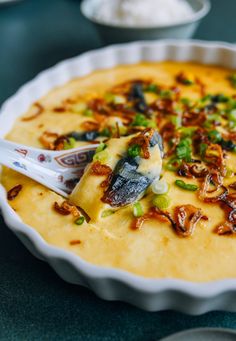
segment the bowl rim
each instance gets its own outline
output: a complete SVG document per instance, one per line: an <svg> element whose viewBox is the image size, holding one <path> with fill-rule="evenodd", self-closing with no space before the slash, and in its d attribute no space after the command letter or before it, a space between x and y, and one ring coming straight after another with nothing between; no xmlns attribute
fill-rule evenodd
<svg viewBox="0 0 236 341"><path fill-rule="evenodd" d="M194 334L199 333L213 333L225 333L233 336L236 335L236 330L234 329L218 327L209 327L205 326L207 327L200 327L192 328L180 331L169 335L159 340L160 341L175 341L176 338L185 337L189 335L187 334L191 334L189 336L194 333Z"/></svg>
<svg viewBox="0 0 236 341"><path fill-rule="evenodd" d="M82 0L80 6L80 11L85 18L91 22L100 26L106 27L107 28L111 28L124 30L135 31L142 31L160 29L165 29L176 28L187 25L192 24L200 20L206 16L210 11L212 6L211 4L211 0L197 0L198 2L202 4L202 8L199 10L194 12L191 16L191 17L186 19L182 21L177 21L172 24L154 25L130 26L126 25L116 24L105 22L101 20L97 19L91 15L87 13L86 9L90 2L95 0Z"/></svg>
<svg viewBox="0 0 236 341"><path fill-rule="evenodd" d="M172 291L187 295L197 299L210 299L229 291L236 292L236 277L226 279L214 280L207 282L197 282L180 279L168 278L147 278L121 269L92 264L73 253L62 248L54 246L45 241L39 233L32 227L24 223L8 203L6 197L6 191L0 182L0 207L2 215L7 226L20 238L23 236L29 240L32 244L33 249L40 255L40 258L53 265L53 261L66 261L70 265L80 274L85 278L93 282L97 280L108 280L115 281L121 285L125 285L141 294L149 295ZM23 85L15 94L5 101L0 109L0 122L7 118L10 105L16 105L21 97L24 97L28 91L43 79L51 77L65 69L68 69L68 65L73 63L78 60L81 61L87 58L96 59L97 54L110 53L116 53L119 49L140 48L149 48L153 46L174 46L180 49L183 47L189 48L193 47L205 49L212 51L215 49L220 52L223 50L234 54L236 60L236 45L222 42L213 42L197 40L170 40L151 41L144 41L113 45L87 52L75 57L65 60L46 70L41 72L32 80ZM143 303L140 303L134 300L133 304L142 307ZM4 125L0 135L4 136L6 132ZM56 86L50 84L50 91ZM122 301L127 301L123 296ZM71 79L78 76L74 75ZM28 248L32 249L25 244Z"/></svg>

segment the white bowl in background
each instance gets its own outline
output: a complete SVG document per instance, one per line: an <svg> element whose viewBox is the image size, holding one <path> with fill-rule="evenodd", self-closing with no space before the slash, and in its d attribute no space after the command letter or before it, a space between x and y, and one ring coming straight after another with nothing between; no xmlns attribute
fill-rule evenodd
<svg viewBox="0 0 236 341"><path fill-rule="evenodd" d="M88 287L100 297L107 300L121 300L132 304L148 311L156 311L172 309L191 314L200 314L214 310L222 310L236 312L236 278L202 283L173 279L147 279L119 269L97 266L89 263L74 254L49 244L30 226L25 224L7 202L5 189L0 184L0 207L5 221L8 226L22 242L36 257L49 263L59 276L68 282ZM120 64L133 64L144 60L149 62L166 60L181 61L192 61L207 64L213 64L236 69L236 47L230 44L213 42L164 40L157 42L139 42L108 47L83 54L77 57L64 61L53 67L41 73L33 80L25 85L13 96L4 103L0 112L0 136L4 137L11 129L17 117L23 114L33 102L45 95L53 88L64 84L73 78L84 76L98 69L108 69Z"/></svg>
<svg viewBox="0 0 236 341"><path fill-rule="evenodd" d="M108 44L141 40L164 39L183 39L192 38L202 19L207 15L210 10L211 6L210 0L185 0L190 4L194 11L193 15L191 17L180 22L167 25L163 25L131 27L122 25L110 24L100 21L95 18L94 13L101 0L83 0L81 4L81 12L94 26L97 30L102 40L107 44Z"/></svg>

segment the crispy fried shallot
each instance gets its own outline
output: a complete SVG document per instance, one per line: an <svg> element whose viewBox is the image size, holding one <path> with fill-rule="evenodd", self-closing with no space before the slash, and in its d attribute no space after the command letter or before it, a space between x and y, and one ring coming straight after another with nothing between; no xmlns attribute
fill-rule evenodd
<svg viewBox="0 0 236 341"><path fill-rule="evenodd" d="M49 150L54 150L55 146L54 144L55 140L59 137L59 134L57 133L46 131L39 137L39 139L40 143L44 146L43 147Z"/></svg>
<svg viewBox="0 0 236 341"><path fill-rule="evenodd" d="M85 121L81 124L81 128L85 130L86 131L92 131L99 130L99 126L100 126L98 122L92 121Z"/></svg>
<svg viewBox="0 0 236 341"><path fill-rule="evenodd" d="M236 234L236 224L230 223L232 222L226 222L216 228L216 233L219 235L229 235Z"/></svg>
<svg viewBox="0 0 236 341"><path fill-rule="evenodd" d="M24 187L20 184L17 185L10 189L7 193L7 199L10 201L14 200L18 195L22 189Z"/></svg>
<svg viewBox="0 0 236 341"><path fill-rule="evenodd" d="M213 174L208 173L201 185L201 187L199 193L199 198L205 202L208 203L214 203L219 202L223 200L227 197L228 193L228 189L224 186L222 184L222 179L219 175L217 172Z"/></svg>
<svg viewBox="0 0 236 341"><path fill-rule="evenodd" d="M165 212L160 210L156 207L152 207L148 212L141 217L134 219L134 220L131 225L131 229L133 230L137 230L141 228L145 221L149 220L154 219L164 222L171 222L172 226L174 225L173 219L172 219L171 215L167 212Z"/></svg>
<svg viewBox="0 0 236 341"><path fill-rule="evenodd" d="M235 182L231 184L230 183L229 188L236 190L236 182Z"/></svg>
<svg viewBox="0 0 236 341"><path fill-rule="evenodd" d="M28 121L30 121L36 118L41 114L43 113L44 109L44 108L39 102L35 102L33 105L34 109L35 107L34 112L35 110L34 114L33 114L30 116L23 117L21 120L25 122Z"/></svg>
<svg viewBox="0 0 236 341"><path fill-rule="evenodd" d="M198 112L193 112L185 111L183 114L182 118L182 122L183 126L200 126L205 122L207 117L205 112L204 111Z"/></svg>
<svg viewBox="0 0 236 341"><path fill-rule="evenodd" d="M224 176L226 172L226 168L223 151L221 146L217 144L210 144L206 149L204 158L207 163L211 166L215 166L217 170L218 169L219 169L221 174L222 175Z"/></svg>
<svg viewBox="0 0 236 341"><path fill-rule="evenodd" d="M200 78L196 77L195 80L199 87L200 93L203 98L206 94L206 85L202 82Z"/></svg>
<svg viewBox="0 0 236 341"><path fill-rule="evenodd" d="M109 166L102 164L98 161L97 161L93 163L91 167L91 174L94 175L100 176L109 175L112 173L112 169Z"/></svg>
<svg viewBox="0 0 236 341"><path fill-rule="evenodd" d="M189 178L205 178L209 172L209 170L201 164L191 164L184 162L183 162L178 171L178 173L181 177L182 176Z"/></svg>
<svg viewBox="0 0 236 341"><path fill-rule="evenodd" d="M188 237L192 235L195 229L196 225L201 219L208 220L208 218L202 214L201 209L197 208L192 205L181 205L183 206L179 206L175 207L174 212L175 231L181 236L186 237Z"/></svg>
<svg viewBox="0 0 236 341"><path fill-rule="evenodd" d="M169 122L168 122L161 128L160 133L164 141L168 142L175 136L176 130L175 125L173 123Z"/></svg>
<svg viewBox="0 0 236 341"><path fill-rule="evenodd" d="M59 151L64 149L65 143L68 142L69 142L69 138L66 136L62 135L58 137L54 142L53 150Z"/></svg>
<svg viewBox="0 0 236 341"><path fill-rule="evenodd" d="M67 201L63 201L60 205L56 202L55 201L53 207L56 212L62 215L68 215L72 214L75 218L76 217L80 216L80 213L77 207L73 204Z"/></svg>

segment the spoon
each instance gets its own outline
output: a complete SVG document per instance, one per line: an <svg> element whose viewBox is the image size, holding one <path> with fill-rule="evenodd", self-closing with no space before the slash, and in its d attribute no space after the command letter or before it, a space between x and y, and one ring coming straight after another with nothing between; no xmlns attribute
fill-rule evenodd
<svg viewBox="0 0 236 341"><path fill-rule="evenodd" d="M43 150L22 145L11 142L4 139L0 139L0 164L12 169L40 183L56 192L64 197L68 197L81 177L87 164L91 162L96 149L99 144L88 145L73 149L57 151Z"/></svg>

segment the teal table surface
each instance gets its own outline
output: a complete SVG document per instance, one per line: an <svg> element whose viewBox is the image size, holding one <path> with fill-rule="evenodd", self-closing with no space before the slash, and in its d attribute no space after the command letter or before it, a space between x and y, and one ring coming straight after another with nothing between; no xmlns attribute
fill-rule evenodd
<svg viewBox="0 0 236 341"><path fill-rule="evenodd" d="M165 336L178 331L195 327L223 327L236 329L236 313L214 312L195 317L169 311L157 313L148 313L121 302L106 302L98 298L90 291L81 287L68 284L61 280L48 265L36 259L28 252L8 229L0 217L0 340L136 340L157 340ZM25 0L15 5L0 7L0 103L17 90L19 86L34 77L37 73L61 60L77 55L84 51L100 47L102 44L93 28L81 15L79 11L79 1L73 0ZM236 5L236 0L212 0L213 8L210 14L205 20L197 32L195 38L236 42L236 25L235 21Z"/></svg>

